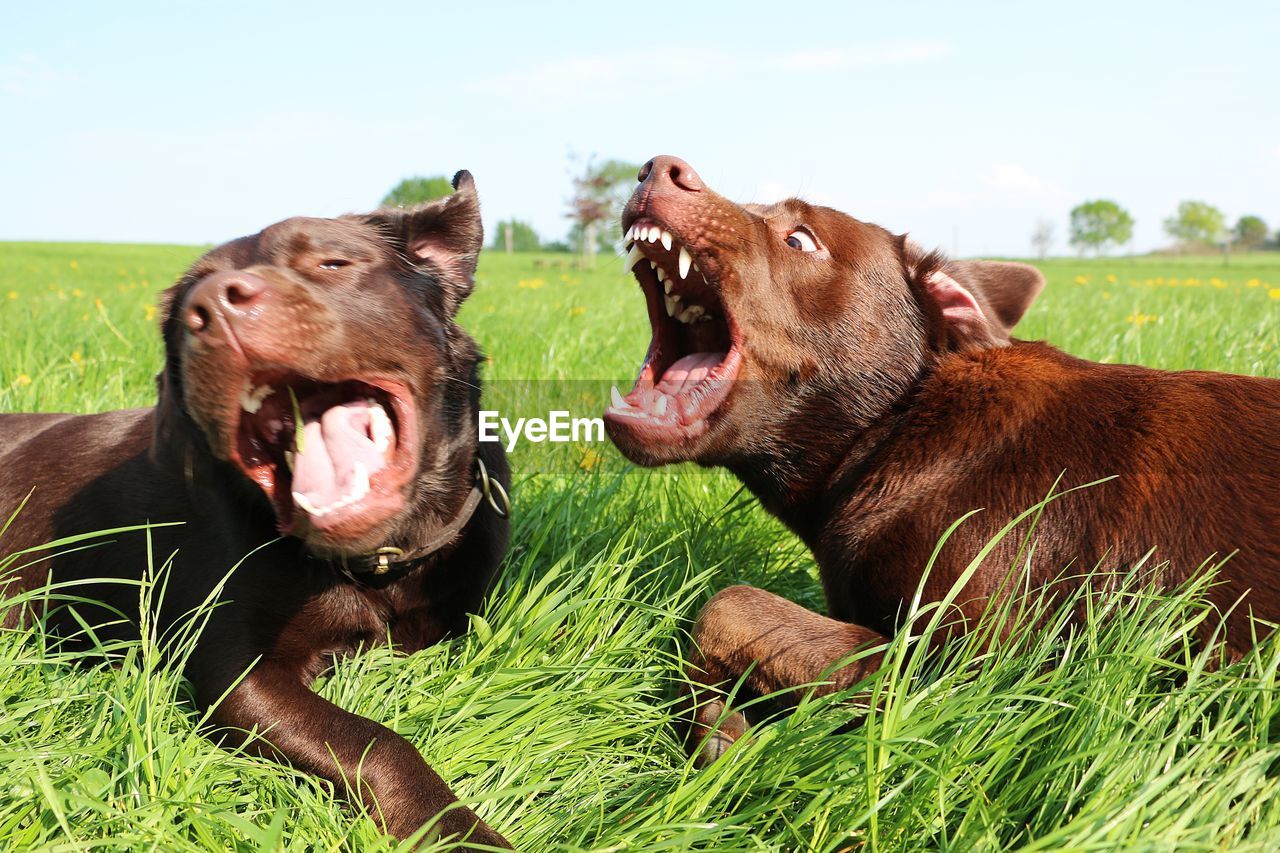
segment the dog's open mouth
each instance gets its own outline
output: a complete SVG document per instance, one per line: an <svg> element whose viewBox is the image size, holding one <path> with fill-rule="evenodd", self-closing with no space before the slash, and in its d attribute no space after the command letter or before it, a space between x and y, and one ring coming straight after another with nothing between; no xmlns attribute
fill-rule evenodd
<svg viewBox="0 0 1280 853"><path fill-rule="evenodd" d="M353 379L327 383L295 374L257 373L246 380L239 401L239 420L231 450L232 461L263 489L275 505L281 532L290 533L304 520L310 529L330 532L342 539L348 532L356 536L398 511L404 504L403 488L417 468L414 408L408 389L400 383L375 379Z"/></svg>
<svg viewBox="0 0 1280 853"><path fill-rule="evenodd" d="M741 362L737 328L717 292L716 259L687 245L663 225L646 216L631 224L624 239L631 245L625 265L636 277L646 297L653 337L634 387L625 397L615 389L605 416L619 425L627 425L647 439L670 441L697 437L706 431L709 418L726 399Z"/></svg>

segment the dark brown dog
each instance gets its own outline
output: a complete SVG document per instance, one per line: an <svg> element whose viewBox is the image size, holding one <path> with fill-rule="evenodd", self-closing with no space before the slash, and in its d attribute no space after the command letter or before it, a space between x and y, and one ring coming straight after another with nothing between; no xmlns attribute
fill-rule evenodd
<svg viewBox="0 0 1280 853"><path fill-rule="evenodd" d="M1064 473L1063 487L1116 478L1052 501L1037 524L1032 586L1049 584L1069 566L1115 570L1167 560L1157 582L1177 584L1213 557L1231 557L1209 599L1228 611L1228 648L1237 654L1251 643L1248 616L1280 619L1280 381L1200 372L1174 373L1081 361L1042 343L1015 341L1008 334L1044 284L1036 269L1015 263L946 262L871 224L794 199L770 206L738 206L711 192L686 162L665 155L647 163L622 217L634 269L648 302L654 337L634 391L610 407L605 420L611 438L630 459L648 466L686 460L729 468L810 547L819 564L831 619L760 590L742 585L722 591L705 606L697 622L689 675L712 688L732 683L748 672L745 685L761 696L818 681L858 648L881 644L896 630L940 536L963 513L982 508L948 540L923 590L926 602L946 595L978 550L1009 520L1046 497ZM959 596L960 631L1001 596L1022 537L1005 539ZM711 689L699 697L690 745L712 761L747 725L741 714L731 714L715 737L706 737L724 709ZM826 677L829 692L855 683L881 664L874 653Z"/></svg>
<svg viewBox="0 0 1280 853"><path fill-rule="evenodd" d="M335 219L291 219L208 252L163 297L165 364L156 408L82 416L25 414L0 416L0 516L32 495L2 543L8 553L74 534L151 522L182 522L151 531L157 563L177 552L156 618L165 630L212 595L218 602L186 667L200 706L210 707L221 738L242 744L245 732L258 731L248 747L324 777L346 796L364 803L387 831L403 838L437 817L441 833L506 847L504 839L461 804L410 743L384 726L345 711L314 694L308 686L337 657L387 640L410 653L466 628L496 573L509 535L505 517L477 486L507 481L506 461L498 444L477 444L478 349L453 319L470 290L483 232L472 178L460 171L452 197L418 207ZM142 533L109 544L27 564L9 583L6 596L52 581L140 577L149 562ZM76 614L104 639L137 636L137 585L99 584L67 591L104 604L63 606L47 614L48 626L71 641L85 642ZM7 619L16 622L22 608L10 607ZM242 558L219 594L215 588Z"/></svg>

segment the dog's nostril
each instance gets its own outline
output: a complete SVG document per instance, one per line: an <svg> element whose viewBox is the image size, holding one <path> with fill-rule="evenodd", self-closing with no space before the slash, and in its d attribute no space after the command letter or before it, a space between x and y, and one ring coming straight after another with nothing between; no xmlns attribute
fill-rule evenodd
<svg viewBox="0 0 1280 853"><path fill-rule="evenodd" d="M652 171L654 163L654 159L651 159L643 165L639 171L637 178L638 182L642 183L648 178Z"/></svg>
<svg viewBox="0 0 1280 853"><path fill-rule="evenodd" d="M211 319L208 309L202 305L196 305L188 312L187 323L189 329L194 332L201 332L209 326Z"/></svg>
<svg viewBox="0 0 1280 853"><path fill-rule="evenodd" d="M225 292L225 297L228 303L233 306L239 306L253 301L257 294L256 290L246 287L239 283L233 282L228 285Z"/></svg>

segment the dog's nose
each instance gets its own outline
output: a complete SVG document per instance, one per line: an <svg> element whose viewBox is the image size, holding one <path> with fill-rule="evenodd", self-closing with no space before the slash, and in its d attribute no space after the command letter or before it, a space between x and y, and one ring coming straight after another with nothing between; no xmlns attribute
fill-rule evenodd
<svg viewBox="0 0 1280 853"><path fill-rule="evenodd" d="M700 192L705 186L697 172L685 161L672 155L659 155L643 165L637 177L639 182L653 181L657 183L669 183L685 191Z"/></svg>
<svg viewBox="0 0 1280 853"><path fill-rule="evenodd" d="M215 314L220 314L230 322L234 322L246 315L262 302L269 289L268 282L260 276L244 271L223 271L207 276L192 289L186 299L183 314L184 323L191 332L199 334L211 328Z"/></svg>

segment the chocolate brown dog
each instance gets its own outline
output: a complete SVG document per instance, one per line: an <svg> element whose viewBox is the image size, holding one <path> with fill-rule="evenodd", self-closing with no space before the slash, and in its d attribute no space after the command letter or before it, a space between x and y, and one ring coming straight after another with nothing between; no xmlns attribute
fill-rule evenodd
<svg viewBox="0 0 1280 853"><path fill-rule="evenodd" d="M983 509L948 540L923 589L926 602L946 595L975 555L1010 519L1044 499L1062 475L1064 487L1115 478L1056 498L1038 519L1031 585L1045 588L1069 566L1118 570L1168 561L1157 582L1177 584L1213 557L1230 558L1209 600L1229 615L1228 650L1238 654L1252 643L1248 614L1274 622L1280 613L1280 380L1197 372L1176 373L1082 361L1042 343L1016 341L1008 334L1044 285L1037 270L1020 264L945 261L874 225L794 199L769 206L739 206L713 193L686 162L664 155L645 164L622 220L653 327L653 339L634 391L616 397L605 418L610 437L629 458L647 466L687 460L727 467L809 546L820 567L830 619L751 586L726 588L705 605L696 624L689 676L713 689L739 680L760 696L824 680L828 692L854 684L882 663L875 653L830 672L857 649L883 643L898 627L937 542L951 523L970 510ZM1022 538L1007 536L957 598L962 616L949 630L961 631L1002 595ZM730 714L712 737L712 727L726 712L716 690L699 691L690 742L702 762L714 760L747 726L741 713Z"/></svg>
<svg viewBox="0 0 1280 853"><path fill-rule="evenodd" d="M186 667L200 707L210 707L219 737L317 774L369 810L387 831L403 838L436 818L440 834L501 847L507 843L458 800L411 743L382 725L343 710L313 693L308 686L336 657L387 641L411 653L465 628L494 578L506 546L505 459L498 444L477 444L478 348L453 319L470 290L483 234L473 180L459 171L453 196L420 207L332 219L290 219L217 248L202 257L163 297L165 355L157 408L84 416L25 414L0 416L0 515L6 516L31 495L2 544L8 553L74 534L153 522L181 522L151 531L157 563L177 552L155 619L165 631L211 597L217 601ZM68 643L87 644L80 618L103 640L136 636L139 617L137 585L98 583L68 591L103 604L65 604L46 613L12 605L6 619L41 618ZM107 544L29 563L8 581L7 596L42 585L96 578L138 579L148 564L145 536L134 532Z"/></svg>

